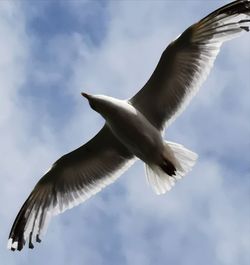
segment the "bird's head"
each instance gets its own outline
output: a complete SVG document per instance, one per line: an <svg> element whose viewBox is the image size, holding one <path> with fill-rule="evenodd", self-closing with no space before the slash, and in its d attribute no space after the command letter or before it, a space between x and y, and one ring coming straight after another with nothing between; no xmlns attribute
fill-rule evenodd
<svg viewBox="0 0 250 265"><path fill-rule="evenodd" d="M84 92L82 92L81 95L87 99L91 108L96 111L97 111L96 108L97 103L96 105L96 99L94 95L91 95Z"/></svg>
<svg viewBox="0 0 250 265"><path fill-rule="evenodd" d="M99 112L100 113L102 108L103 102L103 101L99 95L92 95L82 92L81 95L88 100L90 107L97 112Z"/></svg>
<svg viewBox="0 0 250 265"><path fill-rule="evenodd" d="M91 108L102 115L105 115L109 110L112 106L113 105L112 100L112 98L107 96L101 95L92 95L82 92L81 95L87 99Z"/></svg>
<svg viewBox="0 0 250 265"><path fill-rule="evenodd" d="M104 120L105 119L113 118L115 114L119 113L121 109L127 109L129 106L129 104L127 104L127 101L114 98L109 96L103 95L92 95L85 93L81 93L82 96L87 99L91 108L103 116Z"/></svg>

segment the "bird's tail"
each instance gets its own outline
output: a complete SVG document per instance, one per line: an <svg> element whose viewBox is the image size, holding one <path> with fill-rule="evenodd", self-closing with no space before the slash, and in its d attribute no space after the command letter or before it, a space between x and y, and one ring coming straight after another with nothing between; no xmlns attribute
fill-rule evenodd
<svg viewBox="0 0 250 265"><path fill-rule="evenodd" d="M147 179L153 190L158 194L163 194L168 191L174 186L176 181L184 176L191 170L195 163L198 157L197 154L187 149L181 145L176 143L166 141L164 147L163 157L161 165L151 164L145 164L146 174Z"/></svg>

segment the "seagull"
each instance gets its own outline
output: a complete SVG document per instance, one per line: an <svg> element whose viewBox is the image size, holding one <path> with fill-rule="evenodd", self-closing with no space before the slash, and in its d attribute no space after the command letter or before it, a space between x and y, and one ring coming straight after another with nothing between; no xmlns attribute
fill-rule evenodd
<svg viewBox="0 0 250 265"><path fill-rule="evenodd" d="M162 54L154 72L141 90L129 100L122 100L102 95L92 95L85 93L81 93L88 101L91 108L100 114L105 120L105 125L92 139L77 149L64 155L55 162L47 173L40 179L23 205L18 214L11 229L7 247L12 250L22 250L27 240L29 248L34 248L34 242L41 242L41 238L45 232L51 217L63 212L83 202L106 186L112 183L132 165L138 159L142 160L145 164L146 179L156 194L163 194L171 189L177 181L187 174L193 167L197 159L197 154L176 143L163 140L163 132L185 108L207 77L223 42L238 37L241 33L250 31L250 0L237 0L218 9L188 28L176 39L169 44Z"/></svg>

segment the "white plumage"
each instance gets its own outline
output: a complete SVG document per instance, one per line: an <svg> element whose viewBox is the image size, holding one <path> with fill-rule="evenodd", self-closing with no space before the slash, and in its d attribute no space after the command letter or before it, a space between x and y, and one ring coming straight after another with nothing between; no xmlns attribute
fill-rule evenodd
<svg viewBox="0 0 250 265"><path fill-rule="evenodd" d="M56 161L51 168L39 181L17 215L9 236L8 248L12 250L21 250L28 239L30 248L34 248L33 241L40 242L40 238L44 233L51 217L75 206L89 198L114 181L135 162L138 158L145 162L147 180L157 194L163 194L174 186L177 180L182 178L193 166L197 158L196 154L181 145L163 140L161 132L166 127L181 113L196 93L212 68L215 59L223 42L239 36L241 33L249 31L250 23L250 0L237 0L215 11L190 27L185 31L165 49L155 70L145 86L133 97L128 102L104 96L93 96L82 93L89 101L91 107L105 117L106 123L99 133L87 143Z"/></svg>

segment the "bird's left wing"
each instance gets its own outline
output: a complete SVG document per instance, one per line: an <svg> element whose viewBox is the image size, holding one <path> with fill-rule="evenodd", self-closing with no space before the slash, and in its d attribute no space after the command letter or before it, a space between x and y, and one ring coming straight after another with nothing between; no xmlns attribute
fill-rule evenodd
<svg viewBox="0 0 250 265"><path fill-rule="evenodd" d="M21 250L28 239L29 247L33 248L33 241L40 242L40 238L44 233L51 217L60 213L84 201L101 190L102 188L116 180L126 169L134 163L135 159L128 151L113 135L109 128L105 125L96 136L84 145L59 159L37 184L24 204L16 217L9 236L8 248L12 250Z"/></svg>
<svg viewBox="0 0 250 265"><path fill-rule="evenodd" d="M203 19L191 26L165 49L155 70L146 84L130 101L153 125L159 129L163 129L165 125L169 125L172 120L184 109L191 99L197 92L202 83L206 78L210 70L219 51L221 44L225 41L236 37L243 32L249 31L250 23L250 0L237 0L215 11Z"/></svg>

